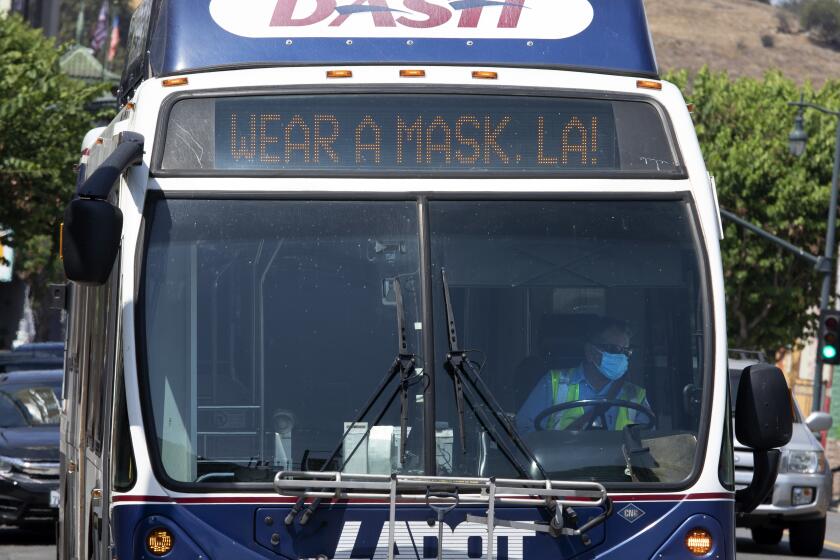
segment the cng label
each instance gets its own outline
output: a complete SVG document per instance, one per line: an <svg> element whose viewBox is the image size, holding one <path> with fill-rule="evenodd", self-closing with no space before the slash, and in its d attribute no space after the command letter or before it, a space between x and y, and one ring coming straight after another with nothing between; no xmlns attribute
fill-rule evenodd
<svg viewBox="0 0 840 560"><path fill-rule="evenodd" d="M211 0L210 13L215 22L227 31L236 35L255 38L266 37L443 38L534 39L557 40L578 35L588 28L595 16L590 0L283 0L249 0L246 4L239 0Z"/></svg>
<svg viewBox="0 0 840 560"><path fill-rule="evenodd" d="M645 512L634 504L629 504L618 512L619 516L623 518L626 521L632 524L646 514Z"/></svg>

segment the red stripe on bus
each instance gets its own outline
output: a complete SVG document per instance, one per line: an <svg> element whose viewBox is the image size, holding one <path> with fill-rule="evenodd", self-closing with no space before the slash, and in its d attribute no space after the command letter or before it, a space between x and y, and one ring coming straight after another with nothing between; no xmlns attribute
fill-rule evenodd
<svg viewBox="0 0 840 560"><path fill-rule="evenodd" d="M247 496L235 497L215 497L211 496L197 497L182 497L131 495L117 495L112 498L113 502L175 503L180 504L206 504L283 503L295 503L298 499L294 497L251 497ZM648 494L611 496L613 502L660 501L709 500L734 500L734 493L695 493L691 494ZM339 503L387 503L387 499L378 500L374 499L340 500ZM398 502L402 504L424 505L418 502Z"/></svg>

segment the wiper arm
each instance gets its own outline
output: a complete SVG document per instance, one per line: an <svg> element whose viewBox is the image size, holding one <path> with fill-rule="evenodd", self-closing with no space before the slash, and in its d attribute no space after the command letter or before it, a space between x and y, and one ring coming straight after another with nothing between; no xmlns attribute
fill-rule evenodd
<svg viewBox="0 0 840 560"><path fill-rule="evenodd" d="M537 468L544 479L548 479L548 475L537 460L533 452L522 439L503 409L467 357L466 352L458 347L456 327L445 269L441 269L441 274L445 303L449 351L446 357L445 368L453 379L456 396L456 404L459 416L460 442L465 453L464 402L469 405L478 421L496 443L498 447L523 477L531 478L532 476L511 451L506 443L502 442L499 433L485 417L484 408L488 408L492 416L503 428L510 441ZM478 406L464 392L465 386L470 393L475 393L483 406Z"/></svg>
<svg viewBox="0 0 840 560"><path fill-rule="evenodd" d="M324 471L331 465L343 448L349 433L368 415L394 378L399 374L399 382L384 406L348 455L343 459L342 471L369 435L373 427L379 424L399 393L400 396L400 464L405 465L405 444L407 437L408 405L408 389L412 381L419 377L415 369L416 355L408 351L403 300L399 278L394 278L394 289L396 304L398 344L398 353L394 362L355 420L347 427L330 456L323 464L320 470ZM285 520L285 525L291 525L304 506L305 497L300 497L291 509ZM322 498L315 498L300 518L300 524L305 525L320 505Z"/></svg>

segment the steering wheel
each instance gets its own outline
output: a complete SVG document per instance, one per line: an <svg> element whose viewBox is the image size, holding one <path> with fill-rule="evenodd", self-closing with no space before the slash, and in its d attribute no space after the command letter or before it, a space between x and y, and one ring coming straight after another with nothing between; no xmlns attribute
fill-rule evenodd
<svg viewBox="0 0 840 560"><path fill-rule="evenodd" d="M656 423L656 415L652 410L643 404L636 403L631 401L616 399L586 399L555 404L549 407L540 412L535 418L534 423L534 427L536 431L546 431L547 429L544 425L544 421L553 414L572 408L579 407L599 407L603 406L605 414L610 408L619 407L635 409L645 414L648 419L647 423L639 423L640 428L645 429L651 429ZM592 415L587 424L580 429L586 430L591 429L595 429L594 420L600 415Z"/></svg>

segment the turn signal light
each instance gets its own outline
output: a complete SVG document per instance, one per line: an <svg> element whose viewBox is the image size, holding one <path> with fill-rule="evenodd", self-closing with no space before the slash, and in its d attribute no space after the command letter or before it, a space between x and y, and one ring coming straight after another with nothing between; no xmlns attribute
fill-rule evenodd
<svg viewBox="0 0 840 560"><path fill-rule="evenodd" d="M163 87L172 87L188 85L188 77L178 77L176 78L164 79L162 82Z"/></svg>
<svg viewBox="0 0 840 560"><path fill-rule="evenodd" d="M637 80L637 86L638 88L658 90L662 90L662 83L658 81L650 80Z"/></svg>
<svg viewBox="0 0 840 560"><path fill-rule="evenodd" d="M472 77L475 79L497 79L498 75L497 72L491 71L472 71Z"/></svg>
<svg viewBox="0 0 840 560"><path fill-rule="evenodd" d="M713 542L710 534L706 529L696 528L688 532L686 536L685 544L688 550L695 556L703 556L709 553L712 549Z"/></svg>
<svg viewBox="0 0 840 560"><path fill-rule="evenodd" d="M352 78L353 74L351 70L329 70L325 73L327 78Z"/></svg>
<svg viewBox="0 0 840 560"><path fill-rule="evenodd" d="M419 69L404 69L399 72L400 77L425 77L425 70Z"/></svg>
<svg viewBox="0 0 840 560"><path fill-rule="evenodd" d="M156 556L162 556L169 553L172 549L174 544L174 539L170 531L161 527L152 530L148 535L146 541L146 545L149 552Z"/></svg>

